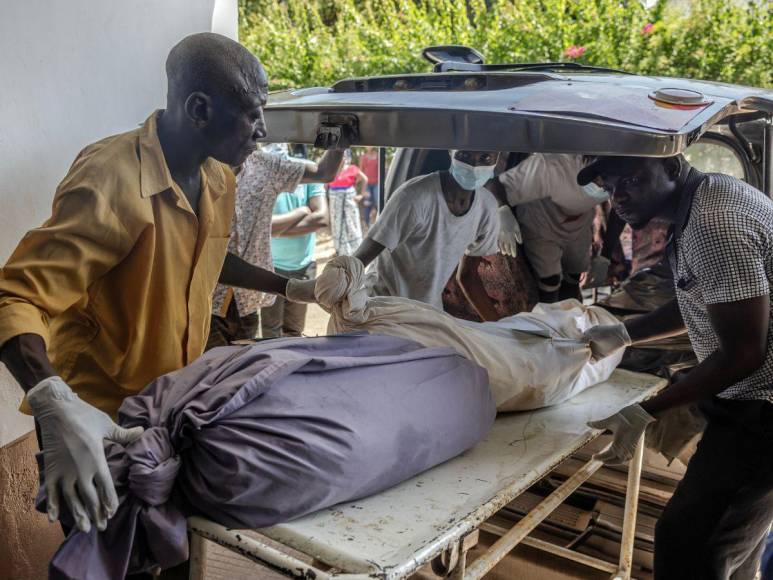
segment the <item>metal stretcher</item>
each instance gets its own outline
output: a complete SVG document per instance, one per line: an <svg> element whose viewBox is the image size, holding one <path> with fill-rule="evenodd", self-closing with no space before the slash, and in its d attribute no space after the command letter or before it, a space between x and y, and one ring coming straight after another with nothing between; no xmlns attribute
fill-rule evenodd
<svg viewBox="0 0 773 580"><path fill-rule="evenodd" d="M617 370L608 381L587 390L565 403L538 411L499 415L486 439L460 456L372 497L325 509L291 522L258 530L261 535L314 559L311 564L254 538L199 517L189 518L191 537L191 579L203 579L203 537L287 576L319 580L334 579L349 580L372 578L387 580L406 578L434 559L434 569L454 578L477 579L483 577L520 542L613 574L613 578L630 579L640 474L644 449L642 437L629 470L620 560L617 565L526 536L603 464L591 459L501 537L482 555L468 564L467 551L477 543L478 529L486 520L600 433L586 426L587 421L606 417L623 407L649 397L665 385L665 381L654 376Z"/></svg>

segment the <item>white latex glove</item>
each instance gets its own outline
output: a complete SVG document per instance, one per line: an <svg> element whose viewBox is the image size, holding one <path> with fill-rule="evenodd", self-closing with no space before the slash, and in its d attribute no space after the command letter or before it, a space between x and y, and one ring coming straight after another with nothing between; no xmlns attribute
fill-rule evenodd
<svg viewBox="0 0 773 580"><path fill-rule="evenodd" d="M48 513L50 521L55 521L59 518L60 490L80 531L89 532L92 521L99 530L104 530L108 519L114 515L119 503L113 482L108 467L103 446L104 438L126 446L143 434L143 427L127 429L119 426L105 413L82 401L59 376L54 376L43 380L27 393L27 400L40 426L44 460Z"/></svg>
<svg viewBox="0 0 773 580"><path fill-rule="evenodd" d="M316 301L315 293L316 279L308 280L291 279L290 278L286 288L286 298L292 302L301 303L315 303Z"/></svg>
<svg viewBox="0 0 773 580"><path fill-rule="evenodd" d="M603 420L587 422L587 425L595 429L610 430L613 434L613 442L608 449L595 455L594 458L599 460L609 465L621 465L626 463L632 458L639 440L649 424L656 420L637 403L624 408L617 413Z"/></svg>
<svg viewBox="0 0 773 580"><path fill-rule="evenodd" d="M632 344L631 339L623 323L618 324L594 326L583 333L581 340L589 344L592 352L592 356L593 360L599 360L605 358L626 347Z"/></svg>
<svg viewBox="0 0 773 580"><path fill-rule="evenodd" d="M512 211L509 206L505 205L499 207L498 211L500 223L500 228L498 236L498 247L501 254L516 257L517 253L517 244L522 243L522 236L520 227Z"/></svg>

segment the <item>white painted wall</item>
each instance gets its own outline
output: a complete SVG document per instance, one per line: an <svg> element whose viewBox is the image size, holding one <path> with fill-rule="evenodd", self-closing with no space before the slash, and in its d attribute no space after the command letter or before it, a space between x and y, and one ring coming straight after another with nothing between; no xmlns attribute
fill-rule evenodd
<svg viewBox="0 0 773 580"><path fill-rule="evenodd" d="M170 48L186 34L211 30L237 38L237 0L3 0L0 4L0 186L0 264L4 263L25 231L40 224L49 215L54 190L80 149L100 138L137 127L155 109L164 106L166 89L164 63ZM4 367L0 368L0 447L30 430L33 422L16 411L21 392Z"/></svg>

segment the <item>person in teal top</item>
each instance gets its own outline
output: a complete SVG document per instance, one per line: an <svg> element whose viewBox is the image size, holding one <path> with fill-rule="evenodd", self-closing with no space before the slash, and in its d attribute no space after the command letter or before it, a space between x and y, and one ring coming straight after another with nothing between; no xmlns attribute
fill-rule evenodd
<svg viewBox="0 0 773 580"><path fill-rule="evenodd" d="M275 271L289 278L304 279L313 279L316 275L316 265L314 258L316 239L316 231L328 226L329 218L325 190L322 184L301 184L292 192L285 192L278 195L273 209L271 250ZM290 302L278 295L274 305L261 310L262 338L274 338L284 336L301 336L305 323L307 304ZM305 157L304 146L296 146L290 150L298 157Z"/></svg>
<svg viewBox="0 0 773 580"><path fill-rule="evenodd" d="M309 233L292 235L299 229L297 225L285 231L278 238L272 222L272 234L271 249L274 266L278 269L288 271L294 271L304 269L313 261L316 239L316 230L326 226L327 219L324 224L317 220L319 227ZM274 218L291 214L296 210L301 209L301 214L305 214L307 207L311 213L310 200L316 197L325 197L325 190L323 184L301 184L292 192L279 193L273 211ZM303 218L311 217L310 213Z"/></svg>

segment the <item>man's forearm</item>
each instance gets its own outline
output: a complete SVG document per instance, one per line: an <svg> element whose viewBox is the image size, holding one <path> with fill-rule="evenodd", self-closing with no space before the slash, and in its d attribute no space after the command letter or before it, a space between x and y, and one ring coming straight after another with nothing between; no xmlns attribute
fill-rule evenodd
<svg viewBox="0 0 773 580"><path fill-rule="evenodd" d="M43 380L57 374L49 360L46 351L45 343L42 337L36 334L29 333L16 336L8 340L0 351L0 359L6 366L11 374L26 392Z"/></svg>
<svg viewBox="0 0 773 580"><path fill-rule="evenodd" d="M335 177L341 164L343 157L344 149L333 149L325 152L318 164L308 166L301 181L303 183L326 183L332 181Z"/></svg>
<svg viewBox="0 0 773 580"><path fill-rule="evenodd" d="M670 302L647 314L630 319L625 322L626 329L631 339L634 344L676 335L684 331L685 327L676 298L673 298Z"/></svg>
<svg viewBox="0 0 773 580"><path fill-rule="evenodd" d="M384 249L384 246L368 237L366 237L354 254L354 257L360 260L366 268Z"/></svg>
<svg viewBox="0 0 773 580"><path fill-rule="evenodd" d="M272 236L277 236L282 234L296 225L309 215L308 209L304 208L297 208L289 212L272 216L271 224L272 232Z"/></svg>
<svg viewBox="0 0 773 580"><path fill-rule="evenodd" d="M232 253L228 253L220 275L219 282L226 285L253 290L284 295L286 294L287 279L274 273L249 263Z"/></svg>
<svg viewBox="0 0 773 580"><path fill-rule="evenodd" d="M721 302L707 305L707 310L711 328L717 337L718 347L683 379L650 401L643 404L644 409L651 413L714 396L755 373L766 361L768 354L768 341L770 314L770 298L768 293L757 297L734 302Z"/></svg>
<svg viewBox="0 0 773 580"><path fill-rule="evenodd" d="M684 378L665 390L655 397L641 404L644 409L652 415L662 411L712 397L745 378L751 373L736 361L717 350L697 366Z"/></svg>
<svg viewBox="0 0 773 580"><path fill-rule="evenodd" d="M287 228L277 235L278 234L272 234L276 237L297 237L314 233L328 225L328 217L324 214L311 214L306 216L297 223Z"/></svg>

